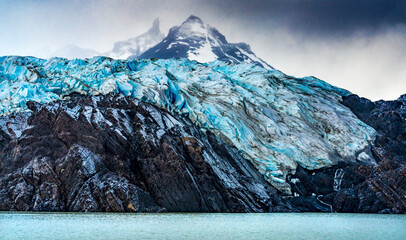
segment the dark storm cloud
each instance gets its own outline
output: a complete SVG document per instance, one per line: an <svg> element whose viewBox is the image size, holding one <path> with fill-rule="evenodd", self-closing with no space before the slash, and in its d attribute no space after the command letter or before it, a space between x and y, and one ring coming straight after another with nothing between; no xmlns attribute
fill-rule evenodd
<svg viewBox="0 0 406 240"><path fill-rule="evenodd" d="M406 1L382 0L288 0L254 0L248 1L238 0L222 1L208 0L199 2L206 11L212 14L208 19L214 25L232 41L242 41L250 43L254 52L273 66L288 74L296 76L314 75L332 84L349 90L357 94L374 100L385 99L395 99L406 92L406 56Z"/></svg>
<svg viewBox="0 0 406 240"><path fill-rule="evenodd" d="M276 0L256 0L246 1L242 0L222 1L223 2L209 0L209 2L216 11L221 11L229 16L235 15L247 18L260 24L266 25L270 22L275 22L287 26L293 30L335 34L350 33L356 31L370 31L375 32L388 26L406 23L406 1L402 0L300 0L292 0L288 1Z"/></svg>

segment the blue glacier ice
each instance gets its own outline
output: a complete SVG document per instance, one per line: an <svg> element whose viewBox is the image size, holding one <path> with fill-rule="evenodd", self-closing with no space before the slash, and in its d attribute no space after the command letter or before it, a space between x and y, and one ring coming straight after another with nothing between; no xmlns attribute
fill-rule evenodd
<svg viewBox="0 0 406 240"><path fill-rule="evenodd" d="M73 92L84 94L98 95L116 92L142 100L184 115L204 130L210 130L219 138L233 145L263 174L264 178L281 191L290 195L290 187L286 180L288 174L294 173L298 165L310 170L331 166L341 161L354 161L375 162L369 149L376 135L375 130L362 122L346 107L340 103L342 97L351 93L313 77L295 78L276 70L270 70L248 63L234 64L218 61L203 64L186 59L152 60L115 60L105 57L69 60L61 58L52 58L47 60L30 57L9 56L0 58L0 114L9 114L13 112L27 111L26 101L44 103L66 98Z"/></svg>

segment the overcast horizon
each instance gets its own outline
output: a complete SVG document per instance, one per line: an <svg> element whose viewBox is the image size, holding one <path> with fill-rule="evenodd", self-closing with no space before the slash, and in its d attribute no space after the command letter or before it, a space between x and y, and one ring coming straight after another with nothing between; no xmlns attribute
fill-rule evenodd
<svg viewBox="0 0 406 240"><path fill-rule="evenodd" d="M393 100L406 93L406 15L406 1L359 0L355 3L348 0L329 1L315 0L266 1L262 0L245 1L241 0L225 1L174 0L168 1L132 1L126 0L110 1L106 0L92 1L73 0L68 2L56 0L34 1L25 0L19 1L1 0L0 5L0 25L2 33L0 40L0 55L34 55L39 56L41 51L54 51L68 45L74 45L95 50L102 53L112 49L114 42L128 39L140 35L150 28L154 19L159 16L161 23L161 31L166 34L171 27L181 24L189 15L194 14L224 34L229 42L247 42L255 54L277 69L295 77L314 76L332 84L373 100Z"/></svg>

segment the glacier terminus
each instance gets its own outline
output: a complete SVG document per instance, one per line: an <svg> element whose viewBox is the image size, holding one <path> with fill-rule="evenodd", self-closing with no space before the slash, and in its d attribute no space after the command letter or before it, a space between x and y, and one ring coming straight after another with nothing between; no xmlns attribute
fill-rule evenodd
<svg viewBox="0 0 406 240"><path fill-rule="evenodd" d="M0 85L1 114L9 114L13 112L27 111L26 102L31 101L43 103L69 98L70 93L79 93L89 95L97 95L115 92L138 99L186 116L203 130L213 131L217 137L237 147L244 157L250 160L267 181L286 194L291 194L290 187L286 182L287 175L294 174L298 165L311 170L331 166L341 162L358 162L375 163L369 147L376 137L376 131L361 121L345 106L340 103L342 96L350 95L348 91L334 87L314 77L294 78L276 70L269 70L250 63L235 64L218 61L202 63L185 59L151 60L115 60L105 57L95 57L91 59L79 59L69 60L61 58L54 58L47 60L30 57L11 57L0 57Z"/></svg>

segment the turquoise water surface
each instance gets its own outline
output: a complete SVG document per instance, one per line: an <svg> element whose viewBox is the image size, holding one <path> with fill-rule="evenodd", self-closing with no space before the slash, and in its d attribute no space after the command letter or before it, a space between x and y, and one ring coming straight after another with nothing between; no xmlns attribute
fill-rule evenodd
<svg viewBox="0 0 406 240"><path fill-rule="evenodd" d="M145 214L121 214L99 213L22 213L0 212L0 239L389 239L406 239L406 215L351 214L298 213L238 214L175 213Z"/></svg>

